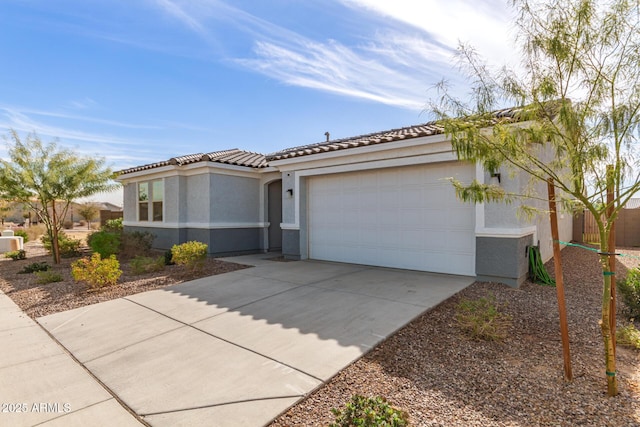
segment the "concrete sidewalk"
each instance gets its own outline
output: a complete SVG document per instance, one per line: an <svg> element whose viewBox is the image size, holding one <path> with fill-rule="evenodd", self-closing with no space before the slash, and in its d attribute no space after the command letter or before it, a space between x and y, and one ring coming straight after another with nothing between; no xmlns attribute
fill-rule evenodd
<svg viewBox="0 0 640 427"><path fill-rule="evenodd" d="M263 426L415 317L472 283L474 278L313 261L285 262L266 261L262 255L232 258L228 260L256 265L250 268L43 317L38 320L65 348L129 408L152 426ZM71 404L79 417L85 408L108 414L110 426L138 422L77 364L63 369L45 369L33 377L53 375L40 392L24 383L24 391L12 391L11 399L54 401L77 398L61 394L74 374L87 380L81 394L88 402L73 400ZM58 356L73 365L74 361L28 318L22 317L32 341L43 348L27 351L31 355L57 351ZM2 368L16 378L30 378L26 373L12 372L13 363ZM9 390L12 383L0 383L0 391ZM97 418L83 425L100 425ZM11 328L17 339L20 326ZM73 412L62 416L72 421Z"/></svg>
<svg viewBox="0 0 640 427"><path fill-rule="evenodd" d="M105 426L141 426L134 416L118 403L116 399L37 324L21 311L13 301L0 290L0 425L5 426Z"/></svg>

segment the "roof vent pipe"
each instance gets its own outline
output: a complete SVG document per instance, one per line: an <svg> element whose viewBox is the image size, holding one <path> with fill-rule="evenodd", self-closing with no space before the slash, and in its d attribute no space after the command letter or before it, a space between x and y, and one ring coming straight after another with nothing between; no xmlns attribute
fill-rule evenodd
<svg viewBox="0 0 640 427"><path fill-rule="evenodd" d="M330 134L328 131L323 134L326 136L326 141L329 142L330 140Z"/></svg>

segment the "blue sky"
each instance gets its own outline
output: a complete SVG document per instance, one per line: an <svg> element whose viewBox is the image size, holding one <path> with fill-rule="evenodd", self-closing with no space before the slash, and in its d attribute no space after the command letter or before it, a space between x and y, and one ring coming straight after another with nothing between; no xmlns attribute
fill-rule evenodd
<svg viewBox="0 0 640 427"><path fill-rule="evenodd" d="M459 40L473 44L492 64L501 65L514 59L514 44L507 0L317 0L1 0L0 9L0 134L15 128L22 136L35 130L45 142L59 137L59 144L86 155L101 155L116 170L192 153L239 148L266 154L283 148L322 141L327 130L334 139L426 122L431 118L423 110L429 99L437 96L431 87L444 77L463 92L465 87L456 70L453 52ZM0 156L6 156L5 146L0 146Z"/></svg>

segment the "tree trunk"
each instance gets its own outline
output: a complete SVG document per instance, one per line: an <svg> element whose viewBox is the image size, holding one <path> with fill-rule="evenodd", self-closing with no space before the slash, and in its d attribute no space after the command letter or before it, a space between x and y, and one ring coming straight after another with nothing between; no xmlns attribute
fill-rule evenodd
<svg viewBox="0 0 640 427"><path fill-rule="evenodd" d="M60 264L61 261L60 256L60 251L58 237L58 222L56 217L56 213L55 200L52 205L52 218L51 225L52 229L51 238L53 258L55 264Z"/></svg>
<svg viewBox="0 0 640 427"><path fill-rule="evenodd" d="M603 282L602 317L600 323L604 342L606 363L606 367L607 389L609 396L616 396L618 392L617 380L616 376L615 339L615 332L611 328L611 316L616 314L611 312L612 282L613 275L609 268L608 235L601 233L601 263L603 274Z"/></svg>

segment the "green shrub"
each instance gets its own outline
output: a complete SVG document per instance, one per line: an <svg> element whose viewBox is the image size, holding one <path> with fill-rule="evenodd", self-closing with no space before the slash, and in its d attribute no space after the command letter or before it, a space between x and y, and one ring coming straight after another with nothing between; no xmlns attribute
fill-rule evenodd
<svg viewBox="0 0 640 427"><path fill-rule="evenodd" d="M462 330L474 339L485 340L499 340L505 338L509 327L511 323L511 317L499 311L494 296L482 297L475 300L464 299L457 304L455 318Z"/></svg>
<svg viewBox="0 0 640 427"><path fill-rule="evenodd" d="M178 265L182 265L194 270L197 269L202 268L206 259L208 246L202 242L194 241L190 241L179 245L174 245L171 250L172 254L172 261Z"/></svg>
<svg viewBox="0 0 640 427"><path fill-rule="evenodd" d="M36 282L39 284L46 284L50 283L59 282L63 280L62 275L56 272L52 271L37 271L33 273L38 276Z"/></svg>
<svg viewBox="0 0 640 427"><path fill-rule="evenodd" d="M396 427L402 427L410 425L407 413L398 409L394 408L382 397L372 397L366 398L360 395L354 395L341 411L335 408L331 411L336 417L334 422L329 425L329 427L349 427L353 426L368 427L377 427L381 426Z"/></svg>
<svg viewBox="0 0 640 427"><path fill-rule="evenodd" d="M168 266L170 265L174 265L175 264L173 261L173 254L171 250L167 250L164 254L164 264Z"/></svg>
<svg viewBox="0 0 640 427"><path fill-rule="evenodd" d="M6 252L5 255L6 258L10 258L15 261L19 260L23 260L26 259L26 251L24 250L16 250L18 251L14 251Z"/></svg>
<svg viewBox="0 0 640 427"><path fill-rule="evenodd" d="M72 275L75 281L85 281L91 289L98 289L107 286L116 284L122 273L119 263L114 254L105 259L101 259L100 253L95 253L89 258L83 258L72 263Z"/></svg>
<svg viewBox="0 0 640 427"><path fill-rule="evenodd" d="M640 350L640 332L632 322L628 325L623 327L618 328L616 332L616 338L617 344L628 347Z"/></svg>
<svg viewBox="0 0 640 427"><path fill-rule="evenodd" d="M165 267L165 260L163 256L160 256L156 258L147 257L143 256L137 256L131 260L129 264L134 275L138 275L147 273L152 272L162 271Z"/></svg>
<svg viewBox="0 0 640 427"><path fill-rule="evenodd" d="M19 229L20 230L16 230L14 234L15 236L19 236L23 238L23 243L27 243L29 240L29 235L25 230Z"/></svg>
<svg viewBox="0 0 640 427"><path fill-rule="evenodd" d="M49 270L51 267L48 263L44 262L35 262L33 263L28 265L24 267L23 268L22 270L17 273L19 274L28 274L36 272L41 272Z"/></svg>
<svg viewBox="0 0 640 427"><path fill-rule="evenodd" d="M627 275L625 280L621 280L617 282L617 288L622 300L625 304L627 308L629 316L637 318L640 317L640 269L635 268L628 271Z"/></svg>
<svg viewBox="0 0 640 427"><path fill-rule="evenodd" d="M46 233L46 227L42 224L34 224L36 225L31 225L27 228L25 230L28 236L30 241L34 241L38 239L43 235Z"/></svg>
<svg viewBox="0 0 640 427"><path fill-rule="evenodd" d="M137 256L145 256L149 254L155 237L155 235L149 232L134 231L134 232L122 232L121 256L125 258L133 258Z"/></svg>
<svg viewBox="0 0 640 427"><path fill-rule="evenodd" d="M121 239L119 234L105 231L98 231L90 234L87 238L87 243L94 253L98 253L103 258L107 258L112 255L118 254L120 249Z"/></svg>
<svg viewBox="0 0 640 427"><path fill-rule="evenodd" d="M81 242L82 241L74 239L68 237L63 231L60 231L58 235L58 241L60 252L60 256L64 258L69 258L81 255L79 250ZM41 239L42 243L49 254L53 253L52 252L52 246L51 239L48 234L44 234Z"/></svg>
<svg viewBox="0 0 640 427"><path fill-rule="evenodd" d="M121 218L117 218L119 219L115 219L107 220L102 228L102 231L110 232L119 233L123 231L123 219Z"/></svg>

